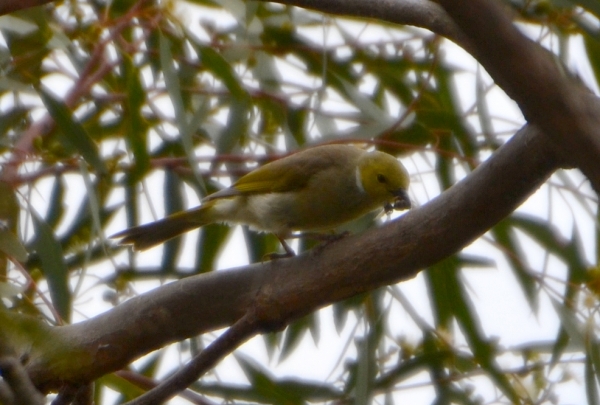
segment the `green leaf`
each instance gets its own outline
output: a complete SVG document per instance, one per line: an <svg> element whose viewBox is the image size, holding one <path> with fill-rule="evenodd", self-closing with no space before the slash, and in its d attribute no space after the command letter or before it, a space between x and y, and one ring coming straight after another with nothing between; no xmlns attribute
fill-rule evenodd
<svg viewBox="0 0 600 405"><path fill-rule="evenodd" d="M598 390L598 386L596 383L596 376L599 371L594 369L594 364L592 356L588 354L585 359L585 369L584 374L587 402L590 405L600 405L600 396Z"/></svg>
<svg viewBox="0 0 600 405"><path fill-rule="evenodd" d="M12 32L21 36L26 36L33 33L38 30L38 26L26 20L19 18L15 16L8 15L0 16L0 27L2 27L2 31L8 31Z"/></svg>
<svg viewBox="0 0 600 405"><path fill-rule="evenodd" d="M454 299L459 299L460 294L452 288L457 284L454 280L456 276L456 259L450 259L444 260L425 270L424 274L428 289L429 297L433 307L432 309L437 328L441 327L448 330L451 328L451 323L454 314L453 307L453 303Z"/></svg>
<svg viewBox="0 0 600 405"><path fill-rule="evenodd" d="M21 242L17 237L20 207L15 190L12 185L4 181L0 181L0 229L7 234L4 241L0 235L0 250L19 261L24 261L27 257L27 253ZM7 276L8 272L8 261L5 256L0 254L0 279Z"/></svg>
<svg viewBox="0 0 600 405"><path fill-rule="evenodd" d="M135 163L132 167L131 175L134 180L141 180L150 168L150 158L148 153L147 136L147 126L142 114L142 108L145 102L146 94L140 80L139 72L133 62L130 58L123 58L124 73L123 78L125 82L126 92L126 102L124 103L125 113L127 117L125 139L129 148L133 153L135 159Z"/></svg>
<svg viewBox="0 0 600 405"><path fill-rule="evenodd" d="M171 43L168 38L161 33L159 39L161 67L162 67L168 93L174 109L177 125L180 131L182 133L187 126L186 114L179 81L174 63L173 56L171 52Z"/></svg>
<svg viewBox="0 0 600 405"><path fill-rule="evenodd" d="M284 361L289 355L293 353L300 343L306 332L313 327L317 322L316 317L316 313L312 313L294 322L287 327L285 331L281 349L281 353L279 358L279 362Z"/></svg>
<svg viewBox="0 0 600 405"><path fill-rule="evenodd" d="M56 228L60 221L63 216L65 207L65 191L64 178L61 176L56 176L54 180L53 186L50 195L49 205L45 220L51 228Z"/></svg>
<svg viewBox="0 0 600 405"><path fill-rule="evenodd" d="M289 106L287 112L287 128L291 133L297 145L302 146L307 142L306 137L306 131L309 115L308 108L304 107L299 107Z"/></svg>
<svg viewBox="0 0 600 405"><path fill-rule="evenodd" d="M0 77L0 90L4 90L14 92L21 92L29 94L30 93L35 94L35 93L30 85L7 77ZM17 106L12 106L16 111L20 111L25 110ZM3 17L0 17L0 25L2 24L1 19Z"/></svg>
<svg viewBox="0 0 600 405"><path fill-rule="evenodd" d="M486 337L481 329L481 322L478 318L471 300L460 281L458 271L460 262L459 258L453 256L438 263L426 271L426 279L430 292L430 298L434 304L435 310L436 323L449 331L451 326L450 321L455 318L464 334L476 360L508 398L512 401L518 401L519 397L507 378L498 367L495 360L495 349Z"/></svg>
<svg viewBox="0 0 600 405"><path fill-rule="evenodd" d="M104 387L107 387L119 393L120 395L120 400L117 402L112 403L122 403L125 401L132 400L146 392L147 390L139 387L132 382L125 379L121 377L114 373L110 373L103 376L96 381Z"/></svg>
<svg viewBox="0 0 600 405"><path fill-rule="evenodd" d="M136 367L136 368L140 374L150 378L154 378L159 370L160 365L161 361L165 355L165 350L161 350L148 356L144 359L143 363Z"/></svg>
<svg viewBox="0 0 600 405"><path fill-rule="evenodd" d="M232 94L233 98L239 99L243 99L249 96L240 82L231 65L218 53L209 46L197 47L200 57L201 63L213 74L218 78L223 81L224 84Z"/></svg>
<svg viewBox="0 0 600 405"><path fill-rule="evenodd" d="M361 91L357 87L357 85L346 80L342 77L337 77L342 88L351 103L364 115L365 119L372 120L373 123L377 123L384 128L394 124L389 114L383 110Z"/></svg>
<svg viewBox="0 0 600 405"><path fill-rule="evenodd" d="M243 143L242 141L247 135L248 129L250 102L245 98L240 98L238 99L233 99L229 107L227 122L223 129L216 140L216 144L217 154L222 154L231 153L235 148Z"/></svg>
<svg viewBox="0 0 600 405"><path fill-rule="evenodd" d="M425 370L438 369L434 372L439 374L451 361L461 373L476 372L478 366L472 357L460 352L452 352L436 345L431 339L435 340L431 333L427 332L425 350L408 359L402 359L398 361L398 365L382 374L377 380L374 387L377 391L385 390L389 390L401 382L406 381Z"/></svg>
<svg viewBox="0 0 600 405"><path fill-rule="evenodd" d="M101 211L101 203L96 192L93 182L87 169L83 164L80 164L80 170L82 179L84 180L84 184L86 188L86 199L89 203L89 208L93 227L90 236L89 243L95 236L99 235L103 238L102 232Z"/></svg>
<svg viewBox="0 0 600 405"><path fill-rule="evenodd" d="M200 228L195 269L199 273L203 273L211 271L215 269L217 260L230 234L232 229L230 226L221 224L210 224Z"/></svg>
<svg viewBox="0 0 600 405"><path fill-rule="evenodd" d="M570 309L556 300L554 297L550 297L551 302L561 321L562 326L568 334L571 340L577 347L581 349L585 348L585 343L586 339L583 333L584 326L577 318L576 314Z"/></svg>
<svg viewBox="0 0 600 405"><path fill-rule="evenodd" d="M557 336L552 347L552 351L551 362L552 366L556 365L559 360L564 352L567 348L570 340L569 335L564 327L565 326L561 326L558 331Z"/></svg>
<svg viewBox="0 0 600 405"><path fill-rule="evenodd" d="M259 402L263 402L273 404L287 404L292 405L296 404L300 405L304 403L302 397L298 391L291 390L287 386L279 384L272 376L252 359L238 353L234 356L250 382L254 393L260 398Z"/></svg>
<svg viewBox="0 0 600 405"><path fill-rule="evenodd" d="M272 234L260 233L251 230L244 226L242 228L244 235L250 263L262 262L266 255L280 251L280 244L276 237Z"/></svg>
<svg viewBox="0 0 600 405"><path fill-rule="evenodd" d="M521 244L515 236L509 220L504 220L493 227L491 233L498 244L503 248L502 250L512 270L532 309L537 310L539 297L537 291L537 283L526 264L527 262L525 253L521 249Z"/></svg>
<svg viewBox="0 0 600 405"><path fill-rule="evenodd" d="M354 403L358 405L367 405L371 403L371 388L375 373L377 372L374 361L374 348L370 339L361 339L356 341L356 347L358 355L356 373L356 379L354 395L355 399Z"/></svg>
<svg viewBox="0 0 600 405"><path fill-rule="evenodd" d="M8 298L10 299L15 297L19 294L24 293L26 289L26 285L19 285L8 282L0 282L0 298ZM0 299L0 306L4 307L3 306Z"/></svg>
<svg viewBox="0 0 600 405"><path fill-rule="evenodd" d="M0 220L5 222L7 228L15 232L16 233L20 209L18 200L16 196L15 189L8 183L4 181L0 181Z"/></svg>
<svg viewBox="0 0 600 405"><path fill-rule="evenodd" d="M588 340L587 354L591 359L592 364L594 368L594 374L596 378L596 383L600 385L600 341L597 337L593 336Z"/></svg>
<svg viewBox="0 0 600 405"><path fill-rule="evenodd" d="M204 194L206 194L206 187L198 168L196 161L191 137L193 133L204 119L206 115L206 106L204 102L197 110L190 122L188 120L178 75L175 67L173 63L173 56L171 52L171 44L167 37L162 34L159 36L160 58L166 85L175 113L176 121L185 151L191 168L194 173L197 185Z"/></svg>
<svg viewBox="0 0 600 405"><path fill-rule="evenodd" d="M105 165L98 152L97 146L87 133L80 123L74 120L70 111L65 104L57 99L42 85L38 91L42 100L48 111L60 129L65 140L80 152L83 157L91 166L95 168L98 174L106 174L107 170Z"/></svg>
<svg viewBox="0 0 600 405"><path fill-rule="evenodd" d="M596 18L600 18L600 5L597 1L593 0L566 0L570 3L574 5L582 7L582 8L596 16Z"/></svg>
<svg viewBox="0 0 600 405"><path fill-rule="evenodd" d="M71 291L69 286L68 271L64 260L62 248L60 244L54 235L53 231L43 219L34 212L32 212L32 217L35 229L35 233L34 248L39 256L41 269L46 277L53 305L62 319L69 322L71 314Z"/></svg>
<svg viewBox="0 0 600 405"><path fill-rule="evenodd" d="M167 216L183 210L184 206L182 193L183 184L177 175L171 170L167 169L165 172L164 188L165 208L165 216ZM161 266L163 274L169 273L175 270L177 263L178 254L182 243L182 238L177 238L167 241L164 245Z"/></svg>
<svg viewBox="0 0 600 405"><path fill-rule="evenodd" d="M222 382L218 383L202 382L190 386L196 391L203 394L227 399L231 401L237 400L242 401L249 401L253 403L282 404L287 404L287 402L268 402L274 399L272 396L266 398L255 390L253 386L242 385L234 383L230 384ZM324 383L293 379L282 379L277 381L278 386L283 390L290 393L296 393L298 397L304 398L303 403L320 403L338 400L343 398L342 393L332 385ZM292 405L296 402L290 402Z"/></svg>
<svg viewBox="0 0 600 405"><path fill-rule="evenodd" d="M0 226L0 251L8 256L9 256L20 262L26 262L28 257L27 251L22 243L19 238L8 229Z"/></svg>
<svg viewBox="0 0 600 405"><path fill-rule="evenodd" d="M486 84L483 80L481 71L482 69L478 63L477 67L476 86L476 96L477 114L484 138L489 146L495 147L497 142L494 138L495 131L493 126L492 117L489 110L488 103Z"/></svg>

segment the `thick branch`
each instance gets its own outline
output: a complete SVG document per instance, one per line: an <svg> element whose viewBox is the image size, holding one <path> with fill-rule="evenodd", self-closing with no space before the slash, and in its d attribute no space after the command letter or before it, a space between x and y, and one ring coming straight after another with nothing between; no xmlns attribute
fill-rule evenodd
<svg viewBox="0 0 600 405"><path fill-rule="evenodd" d="M366 18L366 17L401 25L410 25L427 29L452 40L466 49L471 49L470 40L457 26L454 22L438 4L427 0L405 0L401 1L385 0L372 0L368 1L358 0L276 0L272 2L300 7L341 16ZM50 3L57 0L4 0L0 4L0 15L6 14L23 9Z"/></svg>
<svg viewBox="0 0 600 405"><path fill-rule="evenodd" d="M19 10L51 3L56 0L3 0L0 4L0 15L4 15Z"/></svg>
<svg viewBox="0 0 600 405"><path fill-rule="evenodd" d="M439 0L441 4L471 40L475 48L472 54L477 58L503 90L518 103L528 121L539 126L561 151L565 160L582 170L591 182L596 192L600 193L600 120L600 103L587 90L576 84L563 73L551 54L519 32L498 2L487 0Z"/></svg>
<svg viewBox="0 0 600 405"><path fill-rule="evenodd" d="M551 54L520 33L514 26L498 2L487 0L439 0L444 9L431 1L351 0L276 0L276 2L344 16L369 17L397 24L412 25L428 29L454 41L478 59L504 91L517 102L528 120L537 125L551 138L562 152L563 158L573 166L581 169L591 182L596 192L600 192L600 134L600 102L585 89L576 85L563 74Z"/></svg>
<svg viewBox="0 0 600 405"><path fill-rule="evenodd" d="M359 0L275 0L273 2L300 7L341 16L365 18L372 18L378 20L400 25L410 25L426 29L452 40L467 50L472 48L470 39L464 34L442 8L436 3L426 0L403 0L399 1L389 0L373 0L367 1Z"/></svg>
<svg viewBox="0 0 600 405"><path fill-rule="evenodd" d="M264 327L279 327L316 309L365 291L413 277L422 269L460 250L514 210L559 166L558 159L546 140L534 127L526 127L469 176L451 189L422 207L409 212L400 219L378 229L334 243L323 249L317 249L298 257L196 276L172 283L135 298L96 318L74 325L54 328L48 339L59 339L62 346L89 353L92 358L62 369L62 375L49 373L47 365L53 363L52 354L39 350L29 358L28 371L36 385L46 390L64 382L77 383L88 382L108 372L120 369L142 355L172 342L231 325L253 307L269 308L261 317ZM61 360L68 357L68 353L61 353Z"/></svg>

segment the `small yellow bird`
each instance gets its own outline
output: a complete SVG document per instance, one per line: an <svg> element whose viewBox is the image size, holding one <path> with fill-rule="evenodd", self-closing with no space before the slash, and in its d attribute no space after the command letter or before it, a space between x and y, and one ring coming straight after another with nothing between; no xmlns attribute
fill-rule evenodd
<svg viewBox="0 0 600 405"><path fill-rule="evenodd" d="M208 224L218 222L246 224L258 230L276 234L289 257L295 253L283 240L294 232L325 232L382 207L385 211L409 209L411 205L408 195L409 176L405 168L394 156L378 151L368 151L349 145L321 145L304 150L260 167L242 177L230 187L207 196L198 207L177 213L155 222L131 228L115 234L110 238L121 238L119 244L132 244L135 250L144 250L191 230Z"/></svg>

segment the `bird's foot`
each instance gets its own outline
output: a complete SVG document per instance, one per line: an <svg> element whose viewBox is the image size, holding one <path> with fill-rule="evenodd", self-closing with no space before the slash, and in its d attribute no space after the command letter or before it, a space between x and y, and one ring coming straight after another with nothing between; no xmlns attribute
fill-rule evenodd
<svg viewBox="0 0 600 405"><path fill-rule="evenodd" d="M287 252L283 253L273 253L265 254L263 257L263 261L268 261L293 257L295 256L295 253L290 253Z"/></svg>
<svg viewBox="0 0 600 405"><path fill-rule="evenodd" d="M340 233L322 234L315 233L313 234L305 234L305 236L316 240L322 242L322 244L327 244L335 242L344 238L350 235L350 231L345 231Z"/></svg>
<svg viewBox="0 0 600 405"><path fill-rule="evenodd" d="M314 254L318 254L328 246L350 235L350 231L346 231L336 234L310 234L306 236L316 240L322 242L313 248Z"/></svg>
<svg viewBox="0 0 600 405"><path fill-rule="evenodd" d="M285 252L286 253L273 253L267 254L263 257L263 261L280 259L293 257L296 255L294 251L281 236L277 236Z"/></svg>

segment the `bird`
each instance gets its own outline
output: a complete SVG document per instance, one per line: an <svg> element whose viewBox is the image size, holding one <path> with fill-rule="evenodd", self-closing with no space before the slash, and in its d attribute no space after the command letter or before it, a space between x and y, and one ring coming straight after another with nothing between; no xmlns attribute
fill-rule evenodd
<svg viewBox="0 0 600 405"><path fill-rule="evenodd" d="M261 166L243 176L230 186L205 197L197 207L176 213L154 222L130 228L115 234L110 238L118 238L121 245L132 245L135 251L145 250L196 228L212 223L245 224L256 230L273 233L280 241L286 253L281 256L293 256L294 252L284 240L298 232L323 235L343 224L381 208L386 212L409 209L412 205L408 194L409 174L400 161L390 154L375 150L370 151L348 144L327 144L308 148Z"/></svg>

